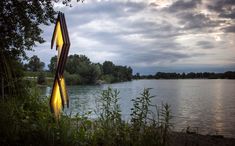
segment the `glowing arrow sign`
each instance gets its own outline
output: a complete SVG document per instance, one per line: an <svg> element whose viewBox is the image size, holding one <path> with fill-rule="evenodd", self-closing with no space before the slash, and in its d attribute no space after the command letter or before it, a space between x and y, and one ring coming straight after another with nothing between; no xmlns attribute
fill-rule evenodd
<svg viewBox="0 0 235 146"><path fill-rule="evenodd" d="M67 104L67 108L69 105L69 100L68 96L65 82L63 74L64 73L64 69L66 62L69 50L70 44L70 42L67 28L64 15L63 13L59 12L55 27L51 43L51 48L52 50L55 40L56 42L56 50L58 50L57 65L54 81L51 95L50 102L50 107L53 114L54 112L55 117L58 119L60 116L61 109Z"/></svg>

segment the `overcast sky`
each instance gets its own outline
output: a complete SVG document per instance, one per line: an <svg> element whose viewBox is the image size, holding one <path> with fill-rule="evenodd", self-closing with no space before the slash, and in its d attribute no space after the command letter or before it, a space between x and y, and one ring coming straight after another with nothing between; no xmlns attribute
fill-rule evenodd
<svg viewBox="0 0 235 146"><path fill-rule="evenodd" d="M71 41L70 54L83 54L89 57L92 62L98 62L102 63L106 60L111 60L114 64L132 66L134 73L139 72L143 74L155 73L159 71L172 72L209 71L222 72L228 70L235 70L235 0L188 0L184 1L168 0L85 0L85 3L74 3L72 7L66 7L56 4L56 10L62 11L65 15ZM46 41L44 44L39 44L34 48L35 52L28 52L28 56L37 55L44 62L48 64L51 57L57 54L56 49L50 50L50 43L54 27L54 25L41 27L44 31L43 36Z"/></svg>

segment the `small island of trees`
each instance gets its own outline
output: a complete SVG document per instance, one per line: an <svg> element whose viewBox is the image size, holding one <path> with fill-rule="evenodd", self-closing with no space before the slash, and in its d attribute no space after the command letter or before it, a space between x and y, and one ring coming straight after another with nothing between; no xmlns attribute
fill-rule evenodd
<svg viewBox="0 0 235 146"><path fill-rule="evenodd" d="M112 83L117 82L128 81L132 80L132 68L126 66L116 65L112 62L111 61L107 61L103 62L103 64L91 62L89 58L87 56L74 54L69 56L66 65L65 70L65 74L66 81L68 85L76 85L91 84ZM42 75L49 77L53 77L55 72L57 61L57 56L52 57L48 66L49 70L47 71L43 71L44 66L45 68L45 63L41 62L39 58L36 56L32 56L29 60L29 62L23 65L26 72L27 76L37 76L39 80L38 79L38 83L43 83Z"/></svg>

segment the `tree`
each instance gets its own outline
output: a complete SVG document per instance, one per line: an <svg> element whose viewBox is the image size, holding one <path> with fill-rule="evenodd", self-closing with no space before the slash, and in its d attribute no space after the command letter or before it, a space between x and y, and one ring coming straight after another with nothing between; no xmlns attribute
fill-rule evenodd
<svg viewBox="0 0 235 146"><path fill-rule="evenodd" d="M57 2L59 1L43 0L1 0L0 3L0 47L0 76L5 80L8 85L9 89L16 91L16 87L21 87L16 84L23 82L19 78L21 77L14 75L17 74L14 64L17 62L20 63L22 59L26 59L27 57L25 51L32 50L32 47L36 45L36 43L43 43L44 41L41 35L43 31L38 27L41 25L49 25L50 23L54 23L55 17L56 12L53 7L53 3ZM71 6L70 4L71 0L62 0L62 3L67 6ZM20 68L17 70L23 69L23 67L17 66Z"/></svg>
<svg viewBox="0 0 235 146"><path fill-rule="evenodd" d="M57 56L55 56L50 59L50 64L48 64L49 71L52 73L55 73L57 65Z"/></svg>
<svg viewBox="0 0 235 146"><path fill-rule="evenodd" d="M111 61L105 61L103 64L103 65L99 63L92 63L89 58L84 55L79 55L73 54L75 55L70 55L68 58L65 69L67 73L67 77L68 76L72 77L72 75L77 75L78 78L79 76L79 83L82 84L92 84L97 83L98 80L102 79L108 82L112 82L127 81L132 79L132 71L131 67L123 66L118 66L114 65Z"/></svg>
<svg viewBox="0 0 235 146"><path fill-rule="evenodd" d="M46 82L46 78L44 73L42 72L40 72L37 78L37 83L40 84L45 84Z"/></svg>
<svg viewBox="0 0 235 146"><path fill-rule="evenodd" d="M54 22L55 12L53 8L52 2L48 0L29 1L9 0L1 0L0 3L0 47L0 70L1 78L4 78L6 84L8 85L6 89L8 95L14 95L21 96L22 90L17 88L24 87L20 85L22 83L21 76L16 76L18 70L23 70L23 67L18 65L18 66L14 65L21 62L21 58L25 59L26 55L25 51L32 50L32 47L37 43L43 43L44 41L41 35L42 31L39 27L40 24L44 24L48 25L50 23Z"/></svg>
<svg viewBox="0 0 235 146"><path fill-rule="evenodd" d="M26 65L28 70L31 71L35 72L40 71L42 71L45 65L45 63L40 61L40 59L35 55L33 56L29 59L29 63L27 64Z"/></svg>
<svg viewBox="0 0 235 146"><path fill-rule="evenodd" d="M105 61L103 64L103 70L104 74L112 74L114 71L114 66L116 66L112 63L114 62L109 61Z"/></svg>
<svg viewBox="0 0 235 146"><path fill-rule="evenodd" d="M55 15L56 13L53 8L52 1L48 0L29 1L7 0L3 0L0 2L1 26L0 24L1 44L1 49L2 53L6 54L12 57L26 57L25 50L32 50L32 47L35 46L36 42L41 43L45 42L41 36L42 31L39 27L40 24L44 24L47 25L54 22Z"/></svg>
<svg viewBox="0 0 235 146"><path fill-rule="evenodd" d="M141 79L140 73L138 72L132 77L135 79Z"/></svg>
<svg viewBox="0 0 235 146"><path fill-rule="evenodd" d="M88 68L86 67L88 66L92 63L91 62L85 55L81 55L73 54L75 55L71 55L68 57L66 65L65 70L71 74L86 72L87 72Z"/></svg>

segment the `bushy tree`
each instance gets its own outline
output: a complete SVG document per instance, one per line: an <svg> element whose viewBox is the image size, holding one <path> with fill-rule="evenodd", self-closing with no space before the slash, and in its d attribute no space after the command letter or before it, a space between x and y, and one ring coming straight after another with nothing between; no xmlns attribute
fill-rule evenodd
<svg viewBox="0 0 235 146"><path fill-rule="evenodd" d="M48 64L49 71L52 73L55 73L57 65L57 56L55 56L50 59L50 64Z"/></svg>
<svg viewBox="0 0 235 146"><path fill-rule="evenodd" d="M37 78L37 83L40 84L45 84L46 82L46 78L44 73L42 72L40 72Z"/></svg>
<svg viewBox="0 0 235 146"><path fill-rule="evenodd" d="M40 58L39 58L35 55L33 56L29 59L29 63L27 64L26 65L27 70L35 72L40 71L42 71L45 65L45 63L40 61Z"/></svg>
<svg viewBox="0 0 235 146"><path fill-rule="evenodd" d="M32 50L32 47L37 43L43 43L44 41L41 35L42 31L38 26L42 24L48 25L50 23L54 22L55 10L54 12L52 1L48 0L37 0L32 1L16 0L1 0L0 3L0 47L0 70L1 78L4 78L5 82L11 90L6 93L14 95L19 95L18 91L22 92L22 90L16 90L16 88L23 87L19 85L22 81L20 80L20 76L16 76L17 72L16 71L16 67L18 67L17 71L18 70L22 70L22 66L15 66L16 62L20 62L22 58L26 58L26 50Z"/></svg>
<svg viewBox="0 0 235 146"><path fill-rule="evenodd" d="M65 5L70 6L70 0L53 1L49 0L1 0L0 3L0 47L0 76L4 79L8 86L7 88L11 89L11 91L15 90L16 92L16 87L20 87L17 84L22 82L17 74L14 64L16 64L16 62L20 63L22 59L27 59L26 51L30 51L37 43L43 43L44 39L41 36L43 30L38 26L43 25L49 25L50 23L54 23L55 17L56 12L53 7L53 3L57 2L61 2ZM21 66L17 66L19 70L24 68ZM15 91L10 93L16 93Z"/></svg>
<svg viewBox="0 0 235 146"><path fill-rule="evenodd" d="M109 61L105 61L103 64L103 70L104 74L112 74L114 71L114 66L116 66L112 63L114 62Z"/></svg>
<svg viewBox="0 0 235 146"><path fill-rule="evenodd" d="M2 0L0 3L0 12L1 16L0 19L1 23L0 27L1 41L1 51L4 55L8 55L12 57L26 57L25 50L32 50L32 47L37 43L43 43L44 41L42 37L40 36L43 31L39 27L40 24L44 24L47 25L54 22L55 12L53 8L52 1L48 0L27 1L19 0Z"/></svg>

